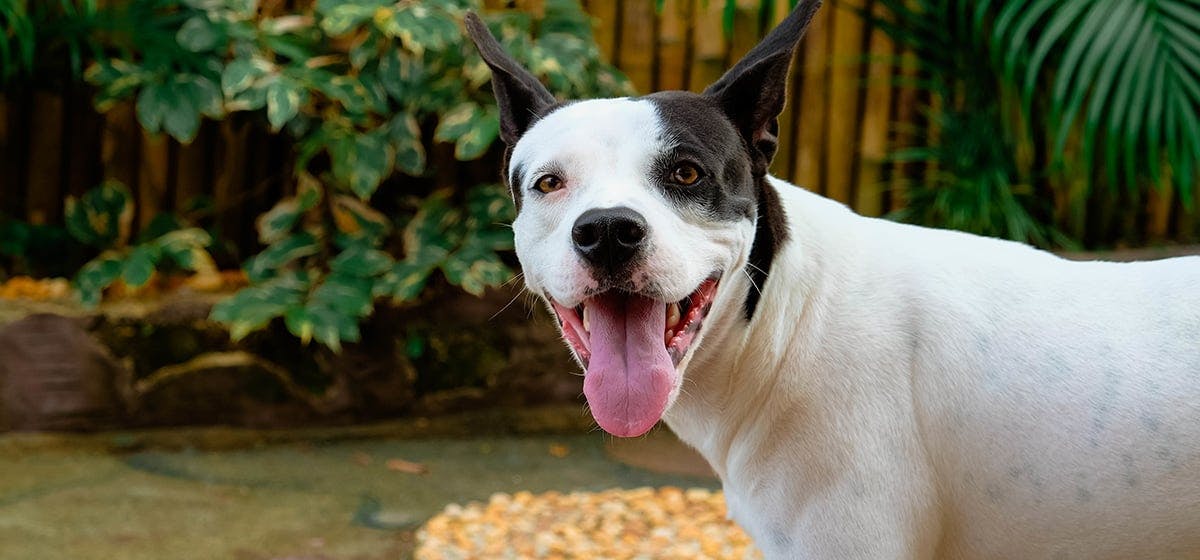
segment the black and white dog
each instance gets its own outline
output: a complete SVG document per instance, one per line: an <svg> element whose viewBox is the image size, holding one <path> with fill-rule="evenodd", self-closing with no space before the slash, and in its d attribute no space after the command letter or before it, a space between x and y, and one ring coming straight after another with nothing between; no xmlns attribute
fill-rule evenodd
<svg viewBox="0 0 1200 560"><path fill-rule="evenodd" d="M508 56L478 18L469 14L466 27L492 72L507 152L505 177L519 208L514 234L528 289L545 299L560 321L562 334L585 369L584 393L598 425L616 436L640 436L661 419L705 456L722 479L731 513L770 558L873 559L926 558L1037 559L1200 558L1200 257L1131 264L1070 262L1016 243L871 219L768 175L792 52L820 1L808 0L704 94L671 91L639 97L559 103L533 76Z"/></svg>

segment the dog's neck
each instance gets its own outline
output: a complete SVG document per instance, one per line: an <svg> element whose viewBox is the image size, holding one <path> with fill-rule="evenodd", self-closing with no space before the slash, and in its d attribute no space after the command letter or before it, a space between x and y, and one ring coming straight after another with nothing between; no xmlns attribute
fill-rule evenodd
<svg viewBox="0 0 1200 560"><path fill-rule="evenodd" d="M723 297L731 299L714 306L719 314L708 323L710 329L687 368L681 393L665 417L672 430L702 453L723 480L731 467L735 469L740 456L761 443L762 427L794 421L796 407L802 407L806 398L804 371L797 371L798 357L788 354L818 341L820 328L813 329L809 310L828 307L821 302L823 281L832 269L829 256L821 250L829 233L821 224L831 215L847 213L846 208L773 178L767 186L778 197L780 209L787 218L787 234L773 250L770 268L761 275L743 274L730 275ZM748 320L740 301L751 301L745 296L756 289L762 292ZM764 374L740 379L732 373L753 370Z"/></svg>

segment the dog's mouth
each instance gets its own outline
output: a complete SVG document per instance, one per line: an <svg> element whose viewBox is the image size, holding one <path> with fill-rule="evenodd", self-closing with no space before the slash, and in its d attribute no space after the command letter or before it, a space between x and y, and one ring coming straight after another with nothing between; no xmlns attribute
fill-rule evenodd
<svg viewBox="0 0 1200 560"><path fill-rule="evenodd" d="M662 309L665 326L662 330L662 342L674 366L679 365L696 337L715 299L718 280L712 277L704 281L697 289L682 300L669 303L657 302ZM574 308L564 307L556 302L552 302L565 337L585 366L589 365L592 355L592 317L613 307L628 307L629 299L649 299L642 295L616 290L611 290L589 298Z"/></svg>
<svg viewBox="0 0 1200 560"><path fill-rule="evenodd" d="M641 435L650 429L661 417L678 379L677 367L682 362L698 335L716 296L718 281L715 277L706 280L691 294L679 301L665 302L640 294L611 289L591 297L572 309L553 302L564 336L586 367L584 391L595 418L602 428L615 435L627 437Z"/></svg>

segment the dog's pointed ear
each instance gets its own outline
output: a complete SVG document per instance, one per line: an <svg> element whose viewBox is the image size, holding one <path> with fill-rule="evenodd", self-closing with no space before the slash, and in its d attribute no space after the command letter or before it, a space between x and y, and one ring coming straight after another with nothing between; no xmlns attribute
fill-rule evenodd
<svg viewBox="0 0 1200 560"><path fill-rule="evenodd" d="M464 18L468 34L492 72L491 82L500 113L500 136L507 145L513 146L530 125L546 109L556 103L555 98L537 78L506 53L479 16L469 11Z"/></svg>
<svg viewBox="0 0 1200 560"><path fill-rule="evenodd" d="M754 175L759 176L765 174L777 148L778 116L783 109L786 97L788 71L796 48L814 14L821 5L821 0L801 0L800 4L765 38L732 68L704 91L704 95L716 101L742 134L750 148Z"/></svg>

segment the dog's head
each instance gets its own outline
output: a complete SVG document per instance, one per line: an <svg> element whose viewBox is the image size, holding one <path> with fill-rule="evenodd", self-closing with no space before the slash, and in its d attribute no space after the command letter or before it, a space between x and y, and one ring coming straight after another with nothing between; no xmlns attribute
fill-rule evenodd
<svg viewBox="0 0 1200 560"><path fill-rule="evenodd" d="M586 370L584 390L594 417L603 429L617 436L640 436L652 427L676 398L688 361L704 337L704 321L711 316L751 318L775 248L783 241L782 211L765 177L777 146L777 116L783 108L788 70L794 49L820 0L805 0L774 31L702 95L674 90L640 97L559 103L532 74L507 55L479 18L468 13L467 30L493 73L492 83L501 114L501 137L507 145L504 176L519 210L514 226L517 253L528 289L546 299L559 320L564 338ZM735 284L743 293L728 293Z"/></svg>

